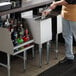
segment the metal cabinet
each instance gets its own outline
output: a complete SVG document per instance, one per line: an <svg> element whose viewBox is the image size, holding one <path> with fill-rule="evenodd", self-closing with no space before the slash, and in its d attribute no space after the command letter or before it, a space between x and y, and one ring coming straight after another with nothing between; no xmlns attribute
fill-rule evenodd
<svg viewBox="0 0 76 76"><path fill-rule="evenodd" d="M23 49L15 52L14 50L26 45L32 43L34 41L32 40L28 41L24 43L20 44L19 45L14 47L11 39L11 33L7 30L9 29L4 28L0 28L0 51L2 51L9 54L13 55L17 55L15 54L22 52L23 51L27 48L24 48L24 50Z"/></svg>
<svg viewBox="0 0 76 76"><path fill-rule="evenodd" d="M45 19L44 20L38 19L32 19L34 18L30 19L32 18L28 18L26 19L28 23L28 27L29 26L34 39L34 42L38 44L42 44L52 39L52 29L51 22L51 18Z"/></svg>
<svg viewBox="0 0 76 76"><path fill-rule="evenodd" d="M0 63L0 65L1 65L7 68L8 70L8 76L10 76L10 55L14 55L13 56L23 52L23 56L24 66L24 71L26 68L26 64L25 66L27 58L26 57L26 51L31 48L32 48L32 52L34 57L34 44L30 45L25 48L20 49L20 48L25 46L26 45L30 44L34 42L34 40L30 40L21 44L19 44L19 45L14 47L11 39L11 35L10 31L6 28L1 28L0 26L0 51L5 52L7 55L7 64L6 65L2 63ZM17 49L18 49L17 51L13 51Z"/></svg>
<svg viewBox="0 0 76 76"><path fill-rule="evenodd" d="M49 44L50 46L49 41L52 40L52 27L51 18L41 20L43 19L36 17L34 18L27 18L26 20L30 29L35 43L39 45L39 56L40 54L39 58L40 56L39 61L40 59L39 63L41 67L42 61L42 57L41 59L42 55L42 45L43 43L47 43L47 64L49 61L48 62L49 58Z"/></svg>

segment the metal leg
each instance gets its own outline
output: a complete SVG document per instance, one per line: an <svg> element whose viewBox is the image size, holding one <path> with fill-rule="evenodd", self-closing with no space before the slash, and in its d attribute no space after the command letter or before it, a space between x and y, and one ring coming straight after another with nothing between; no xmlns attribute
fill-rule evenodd
<svg viewBox="0 0 76 76"><path fill-rule="evenodd" d="M27 61L26 51L24 51L24 72L26 69L26 59Z"/></svg>
<svg viewBox="0 0 76 76"><path fill-rule="evenodd" d="M51 43L47 42L47 65L49 62L49 50L50 44Z"/></svg>
<svg viewBox="0 0 76 76"><path fill-rule="evenodd" d="M10 76L10 54L7 54L7 66L8 72L8 76Z"/></svg>
<svg viewBox="0 0 76 76"><path fill-rule="evenodd" d="M56 55L56 60L58 57L58 34L56 34L56 51L55 49Z"/></svg>
<svg viewBox="0 0 76 76"><path fill-rule="evenodd" d="M34 54L34 46L32 49L32 53L33 59L35 55Z"/></svg>
<svg viewBox="0 0 76 76"><path fill-rule="evenodd" d="M39 65L41 68L42 62L42 44L39 44Z"/></svg>

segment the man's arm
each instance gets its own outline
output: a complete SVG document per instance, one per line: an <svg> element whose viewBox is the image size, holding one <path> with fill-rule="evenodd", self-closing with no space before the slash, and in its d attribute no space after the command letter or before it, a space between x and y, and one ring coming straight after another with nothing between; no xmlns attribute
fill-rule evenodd
<svg viewBox="0 0 76 76"><path fill-rule="evenodd" d="M62 0L54 2L56 5L64 5L69 3L65 0Z"/></svg>
<svg viewBox="0 0 76 76"><path fill-rule="evenodd" d="M49 8L51 9L55 9L57 6L64 5L68 4L68 2L64 0L60 0L60 1L53 2L50 6Z"/></svg>
<svg viewBox="0 0 76 76"><path fill-rule="evenodd" d="M76 4L76 0L62 0L58 1L54 2L54 3L56 6L60 5L71 4Z"/></svg>
<svg viewBox="0 0 76 76"><path fill-rule="evenodd" d="M47 8L53 10L54 9L58 6L61 5L74 4L76 4L76 0L62 0L54 2ZM44 14L47 16L50 12L45 10L41 13Z"/></svg>
<svg viewBox="0 0 76 76"><path fill-rule="evenodd" d="M76 0L65 0L67 3L72 4L76 4Z"/></svg>
<svg viewBox="0 0 76 76"><path fill-rule="evenodd" d="M76 0L62 0L54 2L50 5L50 9L54 9L58 6L61 5L72 4L76 4Z"/></svg>
<svg viewBox="0 0 76 76"><path fill-rule="evenodd" d="M64 0L61 0L59 1L54 2L47 8L52 10L55 9L57 6L61 5L65 5L69 3ZM47 16L50 12L51 11L45 10L42 12L42 16L43 15Z"/></svg>

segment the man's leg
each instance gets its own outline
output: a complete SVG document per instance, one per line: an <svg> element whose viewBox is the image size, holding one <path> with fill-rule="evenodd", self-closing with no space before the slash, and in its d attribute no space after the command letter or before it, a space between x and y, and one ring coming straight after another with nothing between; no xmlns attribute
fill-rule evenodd
<svg viewBox="0 0 76 76"><path fill-rule="evenodd" d="M76 22L72 21L70 21L70 24L72 32L74 36L76 42Z"/></svg>
<svg viewBox="0 0 76 76"><path fill-rule="evenodd" d="M74 59L73 50L73 39L71 26L73 25L70 25L70 21L64 19L62 20L63 26L63 35L65 42L65 54L67 58L68 59L72 59L73 60Z"/></svg>
<svg viewBox="0 0 76 76"><path fill-rule="evenodd" d="M58 63L64 64L62 63L72 63L74 59L73 48L73 43L72 30L70 24L70 22L68 20L62 19L63 29L63 37L65 41L65 58Z"/></svg>

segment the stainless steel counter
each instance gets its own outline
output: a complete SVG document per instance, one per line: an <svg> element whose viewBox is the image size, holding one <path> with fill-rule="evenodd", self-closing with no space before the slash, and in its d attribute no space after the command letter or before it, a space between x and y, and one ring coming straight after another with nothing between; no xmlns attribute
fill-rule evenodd
<svg viewBox="0 0 76 76"><path fill-rule="evenodd" d="M22 7L18 8L12 9L6 11L0 12L0 16L5 15L12 13L19 12L20 11L24 11L37 7L49 4L53 1L55 0L31 0L33 1L24 2L22 3Z"/></svg>

